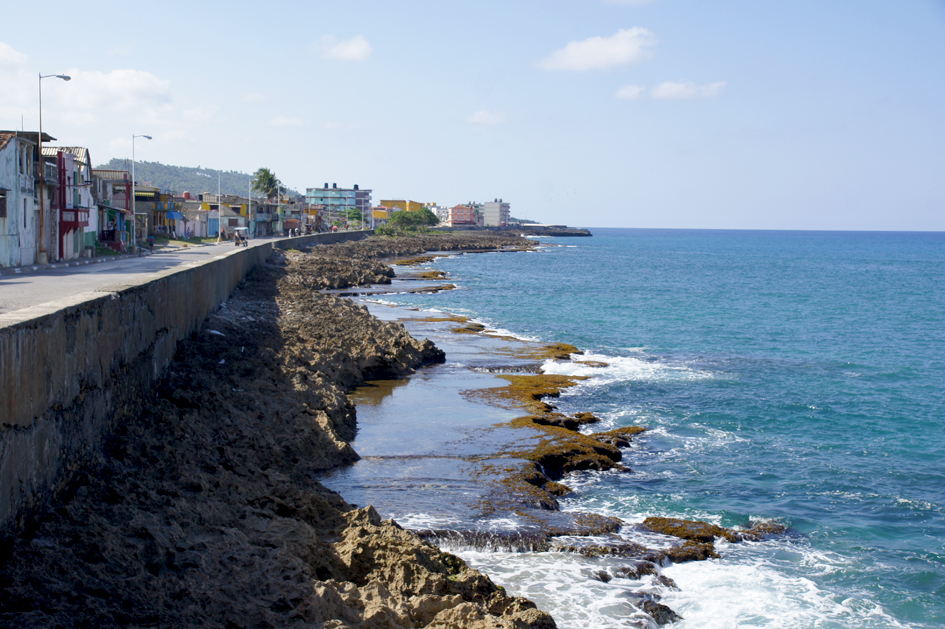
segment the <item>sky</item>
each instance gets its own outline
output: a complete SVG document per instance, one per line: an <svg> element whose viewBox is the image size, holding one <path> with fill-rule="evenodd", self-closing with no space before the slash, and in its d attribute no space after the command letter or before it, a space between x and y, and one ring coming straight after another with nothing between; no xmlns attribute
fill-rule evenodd
<svg viewBox="0 0 945 629"><path fill-rule="evenodd" d="M517 218L588 227L945 231L945 0L545 0L281 2L65 2L45 0L38 16L35 3L7 3L1 21L24 27L0 29L0 129L38 128L38 74L66 73L73 80L43 79L43 129L64 145L88 146L95 164L132 156L132 135L152 135L135 140L135 159L247 172L266 166L297 190L334 183L373 189L373 200L406 198L445 205L503 198Z"/></svg>

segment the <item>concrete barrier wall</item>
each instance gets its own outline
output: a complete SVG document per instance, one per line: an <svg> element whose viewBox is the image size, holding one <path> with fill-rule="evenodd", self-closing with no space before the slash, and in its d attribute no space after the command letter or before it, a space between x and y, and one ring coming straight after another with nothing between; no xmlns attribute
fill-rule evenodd
<svg viewBox="0 0 945 629"><path fill-rule="evenodd" d="M194 266L166 272L6 314L0 315L0 535L17 531L31 513L44 508L69 483L75 471L104 456L103 443L116 424L140 412L153 387L175 355L178 342L197 330L251 269L268 257L274 247L284 249L366 238L370 232L345 232L311 235L264 242Z"/></svg>

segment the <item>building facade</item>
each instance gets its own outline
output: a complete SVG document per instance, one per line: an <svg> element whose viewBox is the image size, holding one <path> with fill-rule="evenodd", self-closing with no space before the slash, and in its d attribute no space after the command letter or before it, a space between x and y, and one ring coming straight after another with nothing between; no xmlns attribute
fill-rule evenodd
<svg viewBox="0 0 945 629"><path fill-rule="evenodd" d="M131 176L129 172L117 170L93 169L93 196L98 208L99 235L98 240L104 246L118 252L127 252L131 241Z"/></svg>
<svg viewBox="0 0 945 629"><path fill-rule="evenodd" d="M421 209L424 207L435 207L436 203L426 203L409 200L381 200L380 205L388 208L395 212L398 211L416 211Z"/></svg>
<svg viewBox="0 0 945 629"><path fill-rule="evenodd" d="M369 219L371 215L371 189L360 189L357 183L350 189L338 188L336 184L332 184L331 189L326 182L323 188L306 188L305 204L312 206L319 206L331 216L336 217L345 216L347 208L353 208L359 211L364 219Z"/></svg>
<svg viewBox="0 0 945 629"><path fill-rule="evenodd" d="M481 204L481 212L484 226L503 226L509 224L510 214L510 204L505 202L501 199L496 199L492 202L488 202Z"/></svg>
<svg viewBox="0 0 945 629"><path fill-rule="evenodd" d="M450 208L448 221L451 226L457 226L476 225L476 216L474 207L470 204L464 205L457 205Z"/></svg>
<svg viewBox="0 0 945 629"><path fill-rule="evenodd" d="M445 206L434 205L430 206L427 206L436 216L438 220L441 224L447 224L449 221L449 216L450 208Z"/></svg>
<svg viewBox="0 0 945 629"><path fill-rule="evenodd" d="M37 142L13 132L0 132L0 266L19 266L35 263L39 247L39 215L36 197L38 186L34 172L34 154Z"/></svg>
<svg viewBox="0 0 945 629"><path fill-rule="evenodd" d="M44 159L55 161L58 173L58 185L53 205L53 209L57 218L57 255L49 258L67 260L89 255L88 251L94 252L98 230L98 208L92 194L93 187L91 161L88 150L82 147L52 147L44 146L42 150Z"/></svg>

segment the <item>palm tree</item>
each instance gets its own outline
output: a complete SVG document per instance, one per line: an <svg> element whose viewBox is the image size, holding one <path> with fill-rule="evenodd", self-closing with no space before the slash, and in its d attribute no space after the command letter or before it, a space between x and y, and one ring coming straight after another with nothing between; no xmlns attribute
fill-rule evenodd
<svg viewBox="0 0 945 629"><path fill-rule="evenodd" d="M280 181L270 169L266 168L260 168L255 172L252 184L253 189L264 194L268 200L278 195L278 190L281 185Z"/></svg>

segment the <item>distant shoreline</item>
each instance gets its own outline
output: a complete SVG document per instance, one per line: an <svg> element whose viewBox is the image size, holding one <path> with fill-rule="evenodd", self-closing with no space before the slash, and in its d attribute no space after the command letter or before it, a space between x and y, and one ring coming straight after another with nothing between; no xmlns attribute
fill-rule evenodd
<svg viewBox="0 0 945 629"><path fill-rule="evenodd" d="M524 224L522 225L487 226L455 226L434 228L434 231L443 232L489 231L516 234L555 237L589 237L593 235L587 228L576 228L563 225L552 225Z"/></svg>

